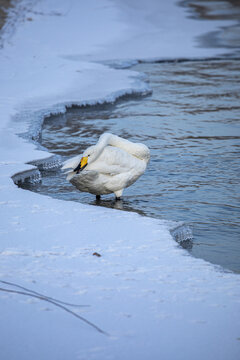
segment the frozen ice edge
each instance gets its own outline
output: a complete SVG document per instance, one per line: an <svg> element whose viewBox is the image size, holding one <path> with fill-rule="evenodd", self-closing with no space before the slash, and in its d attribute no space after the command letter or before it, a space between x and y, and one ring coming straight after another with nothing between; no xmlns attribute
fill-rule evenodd
<svg viewBox="0 0 240 360"><path fill-rule="evenodd" d="M139 64L162 63L171 63L192 62L215 61L220 61L228 59L235 60L239 60L240 58L238 54L232 53L234 54L227 54L215 56L205 56L201 57L197 56L189 57L162 57L164 56L159 57L155 57L143 59L139 59L131 60L133 59L123 60L109 60L99 61L100 64L106 65L114 69L128 69L135 65ZM146 74L142 74L142 78L144 79L145 75Z"/></svg>
<svg viewBox="0 0 240 360"><path fill-rule="evenodd" d="M26 135L33 140L37 140L39 138L44 120L47 117L52 116L50 115L64 114L67 110L73 106L83 107L88 106L92 106L106 104L112 104L126 96L143 96L148 95L152 93L150 86L146 83L142 82L143 78L142 74L139 73L138 80L139 80L138 84L140 84L140 88L135 88L119 90L111 94L99 99L90 100L74 101L66 102L54 105L52 107L26 115L19 113L21 114L16 115L22 117L27 116L33 116L33 120L28 130Z"/></svg>

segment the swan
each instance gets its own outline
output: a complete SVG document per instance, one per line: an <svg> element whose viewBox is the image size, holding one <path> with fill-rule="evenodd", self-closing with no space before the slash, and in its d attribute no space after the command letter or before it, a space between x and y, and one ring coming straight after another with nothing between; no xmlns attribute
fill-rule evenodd
<svg viewBox="0 0 240 360"><path fill-rule="evenodd" d="M67 180L71 182L78 189L83 192L87 192L95 195L98 200L101 195L114 193L117 201L122 195L124 188L128 187L136 181L145 171L150 158L150 150L146 145L132 142L111 133L103 133L100 137L96 145L88 147L83 154L70 159L64 162L62 170L69 169L67 173Z"/></svg>

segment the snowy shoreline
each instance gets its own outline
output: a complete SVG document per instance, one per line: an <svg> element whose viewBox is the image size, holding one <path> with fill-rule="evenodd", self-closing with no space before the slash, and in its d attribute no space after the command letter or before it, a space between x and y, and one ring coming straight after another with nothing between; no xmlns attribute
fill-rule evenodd
<svg viewBox="0 0 240 360"><path fill-rule="evenodd" d="M90 1L86 4L70 1L21 1L15 6L24 9L15 25L11 27L14 16L4 29L4 47L0 50L1 114L0 132L1 140L0 164L1 220L0 278L65 301L90 305L90 307L79 309L79 313L112 335L108 338L50 305L39 301L1 292L1 355L3 359L133 359L191 359L237 359L239 355L239 325L236 318L239 312L240 278L235 274L226 272L202 260L191 257L173 241L165 222L132 213L128 213L57 200L20 189L13 183L11 176L36 168L30 162L41 161L52 154L44 152L28 139L18 135L27 133L30 127L34 138L45 116L66 111L66 106L111 101L124 94L145 93L150 90L142 77L131 70L112 68L102 62L122 58L121 65L130 59L163 58L177 58L190 56L193 52L196 57L220 56L216 50L194 49L194 36L200 33L201 24L194 27L195 21L185 18L184 11L170 1L168 6L153 0L149 4L148 11L152 10L150 23L145 16L144 3L133 2L132 7L126 2ZM178 37L173 25L165 20L166 14L180 23ZM173 43L186 36L185 48L173 48ZM162 37L162 49L156 41L165 29L166 36ZM158 11L162 18L162 22L153 17ZM141 44L151 38L146 50ZM91 254L95 252L102 254L99 258ZM215 27L209 22L209 31Z"/></svg>

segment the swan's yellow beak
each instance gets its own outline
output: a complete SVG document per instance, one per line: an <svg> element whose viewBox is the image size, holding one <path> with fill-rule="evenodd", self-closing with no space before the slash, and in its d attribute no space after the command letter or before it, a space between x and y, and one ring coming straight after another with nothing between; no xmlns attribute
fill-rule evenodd
<svg viewBox="0 0 240 360"><path fill-rule="evenodd" d="M81 171L87 166L88 162L88 157L82 157L80 162L78 166L74 169L74 172L78 173L77 174Z"/></svg>
<svg viewBox="0 0 240 360"><path fill-rule="evenodd" d="M80 165L80 169L82 170L85 166L86 168L86 166L88 163L88 157L82 157L81 160Z"/></svg>

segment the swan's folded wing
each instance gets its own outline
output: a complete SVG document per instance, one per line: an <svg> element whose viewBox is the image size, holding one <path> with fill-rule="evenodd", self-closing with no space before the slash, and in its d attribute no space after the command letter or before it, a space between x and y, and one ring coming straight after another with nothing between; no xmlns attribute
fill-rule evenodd
<svg viewBox="0 0 240 360"><path fill-rule="evenodd" d="M94 170L102 174L112 176L128 172L137 166L138 160L136 159L125 151L121 149L115 147L107 146L97 160L93 163L88 166L88 170Z"/></svg>
<svg viewBox="0 0 240 360"><path fill-rule="evenodd" d="M78 174L74 173L74 177L73 175L69 180L72 184L81 190L84 191L84 187L86 187L86 188L90 186L96 182L99 176L99 173L96 171L92 171L84 170Z"/></svg>

